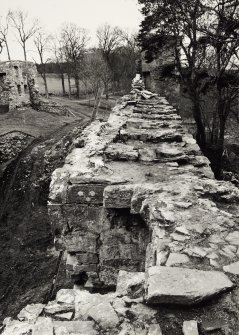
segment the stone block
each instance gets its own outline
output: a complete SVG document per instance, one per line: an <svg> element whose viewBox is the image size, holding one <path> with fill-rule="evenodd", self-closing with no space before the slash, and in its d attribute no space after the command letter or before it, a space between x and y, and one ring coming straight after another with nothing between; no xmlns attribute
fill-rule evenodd
<svg viewBox="0 0 239 335"><path fill-rule="evenodd" d="M111 160L115 160L132 161L136 161L138 158L138 150L134 149L134 147L132 146L120 143L116 143L108 146L104 152L106 157Z"/></svg>
<svg viewBox="0 0 239 335"><path fill-rule="evenodd" d="M148 335L163 335L161 329L161 327L157 324L154 324L150 325L148 333Z"/></svg>
<svg viewBox="0 0 239 335"><path fill-rule="evenodd" d="M148 269L148 274L146 284L147 288L146 301L150 304L159 304L163 303L181 305L193 305L210 298L233 287L233 283L229 279L224 273L217 271L205 271L175 267L154 266Z"/></svg>
<svg viewBox="0 0 239 335"><path fill-rule="evenodd" d="M59 303L55 301L50 301L44 308L44 313L49 316L52 316L58 313L64 313L73 312L74 310L74 303Z"/></svg>
<svg viewBox="0 0 239 335"><path fill-rule="evenodd" d="M239 275L239 261L237 262L235 262L225 266L223 266L223 270L228 273L234 274L235 275Z"/></svg>
<svg viewBox="0 0 239 335"><path fill-rule="evenodd" d="M131 272L120 270L118 275L117 282L117 286L116 290L117 296L127 296L133 299L138 298L143 296L144 292L145 277L145 273L143 272Z"/></svg>
<svg viewBox="0 0 239 335"><path fill-rule="evenodd" d="M70 205L63 205L63 214L67 221L68 226L73 230L88 231L99 234L103 230L110 228L110 222L105 219L105 215L104 211L105 211L103 207L94 206L90 206L83 204L74 204Z"/></svg>
<svg viewBox="0 0 239 335"><path fill-rule="evenodd" d="M145 129L147 130L141 129L127 129L125 130L121 130L120 134L120 138L124 141L131 140L139 140L139 141L156 143L165 142L182 142L182 135L174 130L166 130L162 129L152 130Z"/></svg>
<svg viewBox="0 0 239 335"><path fill-rule="evenodd" d="M70 253L85 252L93 253L97 253L97 241L98 235L94 234L90 232L85 233L85 234L81 232L74 232L62 237L61 239L57 239L55 240L55 244L59 251L60 250L66 250Z"/></svg>
<svg viewBox="0 0 239 335"><path fill-rule="evenodd" d="M100 261L99 260L98 254L90 253L77 253L79 254L74 254L72 255L68 254L67 259L67 263L68 265L75 264L77 263L78 265L85 264L96 264Z"/></svg>
<svg viewBox="0 0 239 335"><path fill-rule="evenodd" d="M107 186L104 191L104 204L103 204L105 208L130 208L131 204L131 200L133 193L133 186L131 185L113 185L111 186Z"/></svg>
<svg viewBox="0 0 239 335"><path fill-rule="evenodd" d="M170 254L166 263L166 266L175 266L186 263L190 262L190 260L188 256L184 254L176 253L170 253Z"/></svg>
<svg viewBox="0 0 239 335"><path fill-rule="evenodd" d="M68 186L67 193L67 203L74 203L89 204L102 205L103 203L103 195L104 189L106 185L94 184L73 184L75 185Z"/></svg>
<svg viewBox="0 0 239 335"><path fill-rule="evenodd" d="M42 313L44 306L43 304L31 304L29 305L28 305L20 311L20 312L17 316L20 321L35 321L40 314Z"/></svg>
<svg viewBox="0 0 239 335"><path fill-rule="evenodd" d="M48 204L48 212L51 224L53 234L56 235L58 235L62 233L67 227L67 219L63 214L63 206L60 204Z"/></svg>
<svg viewBox="0 0 239 335"><path fill-rule="evenodd" d="M184 321L183 326L183 334L186 335L199 335L197 321L193 320L189 321Z"/></svg>
<svg viewBox="0 0 239 335"><path fill-rule="evenodd" d="M56 296L56 300L58 303L73 304L74 304L75 298L75 294L74 290L70 289L62 289L58 291Z"/></svg>

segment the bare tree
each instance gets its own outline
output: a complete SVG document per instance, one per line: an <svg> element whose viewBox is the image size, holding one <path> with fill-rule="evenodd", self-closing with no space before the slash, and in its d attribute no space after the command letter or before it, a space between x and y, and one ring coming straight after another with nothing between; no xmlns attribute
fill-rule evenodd
<svg viewBox="0 0 239 335"><path fill-rule="evenodd" d="M28 13L21 10L16 10L18 11L9 11L9 16L14 28L16 29L17 33L17 39L19 43L22 47L23 48L24 56L25 61L27 61L27 53L26 44L29 39L33 37L40 28L38 19L30 20L29 19Z"/></svg>
<svg viewBox="0 0 239 335"><path fill-rule="evenodd" d="M88 35L85 29L81 28L75 24L71 23L65 24L62 28L61 33L61 37L62 49L65 56L65 59L68 65L68 82L70 79L70 75L72 74L75 80L77 96L79 99L80 91L80 72L83 61L84 56L87 42L89 41Z"/></svg>
<svg viewBox="0 0 239 335"><path fill-rule="evenodd" d="M40 60L40 65L39 69L38 69L42 77L44 82L45 92L47 99L49 96L47 83L46 72L46 64L50 59L46 57L47 53L50 49L50 42L52 37L49 35L47 35L44 31L40 31L35 37L34 39L34 43L37 49Z"/></svg>
<svg viewBox="0 0 239 335"><path fill-rule="evenodd" d="M2 37L0 37L0 53L1 55L4 45L4 39L3 41Z"/></svg>
<svg viewBox="0 0 239 335"><path fill-rule="evenodd" d="M65 77L64 75L66 70L66 66L64 64L65 59L64 56L63 48L60 37L56 36L54 36L54 38L52 40L52 48L54 55L54 61L56 62L58 71L60 75L61 79L62 89L63 96L67 95L66 94L65 85Z"/></svg>
<svg viewBox="0 0 239 335"><path fill-rule="evenodd" d="M104 60L101 53L98 49L92 49L90 53L88 55L86 63L86 76L93 92L95 98L95 100L100 90L101 91L103 90L102 89L105 85L105 83L110 75L105 61Z"/></svg>
<svg viewBox="0 0 239 335"><path fill-rule="evenodd" d="M5 46L7 51L8 58L9 62L11 60L10 53L9 49L8 40L9 24L10 19L9 12L8 12L6 16L3 18L2 16L0 19L0 39Z"/></svg>
<svg viewBox="0 0 239 335"><path fill-rule="evenodd" d="M120 45L122 41L122 32L120 28L118 27L113 27L108 24L99 27L97 30L98 45L101 52L106 63L107 67L107 72L112 72L112 57L114 52ZM106 99L108 99L109 95L109 89L110 77L107 76L107 80L105 80L105 89Z"/></svg>

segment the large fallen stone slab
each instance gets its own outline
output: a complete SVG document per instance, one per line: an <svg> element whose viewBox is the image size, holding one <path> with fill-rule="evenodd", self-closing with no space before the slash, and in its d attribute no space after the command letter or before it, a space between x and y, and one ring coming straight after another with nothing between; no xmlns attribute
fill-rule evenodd
<svg viewBox="0 0 239 335"><path fill-rule="evenodd" d="M193 305L210 298L233 287L233 283L229 279L224 273L217 271L204 271L192 269L188 269L177 267L154 266L148 269L148 276L146 282L146 302L150 304L166 304L189 305Z"/></svg>
<svg viewBox="0 0 239 335"><path fill-rule="evenodd" d="M43 310L44 306L43 304L30 304L23 308L17 316L20 321L35 321L39 315L40 315Z"/></svg>

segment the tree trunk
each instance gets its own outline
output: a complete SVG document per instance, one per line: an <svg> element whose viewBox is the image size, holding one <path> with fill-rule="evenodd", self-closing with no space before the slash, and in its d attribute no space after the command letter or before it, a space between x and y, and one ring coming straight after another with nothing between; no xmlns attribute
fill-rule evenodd
<svg viewBox="0 0 239 335"><path fill-rule="evenodd" d="M107 81L105 84L105 95L107 101L109 98L109 85Z"/></svg>
<svg viewBox="0 0 239 335"><path fill-rule="evenodd" d="M8 60L11 61L10 53L8 43L6 39L5 41L6 48L7 50Z"/></svg>
<svg viewBox="0 0 239 335"><path fill-rule="evenodd" d="M80 98L80 83L78 75L76 75L75 78L76 94L78 99Z"/></svg>
<svg viewBox="0 0 239 335"><path fill-rule="evenodd" d="M26 48L25 42L23 45L24 56L24 60L27 61Z"/></svg>
<svg viewBox="0 0 239 335"><path fill-rule="evenodd" d="M43 73L43 79L44 83L45 91L46 98L49 98L48 88L47 83L46 73Z"/></svg>
<svg viewBox="0 0 239 335"><path fill-rule="evenodd" d="M70 79L70 75L68 72L67 76L68 80L68 95L70 99L71 97L72 94L71 93L71 84Z"/></svg>
<svg viewBox="0 0 239 335"><path fill-rule="evenodd" d="M62 91L64 97L66 95L65 86L64 77L64 73L61 73L61 77Z"/></svg>
<svg viewBox="0 0 239 335"><path fill-rule="evenodd" d="M202 150L202 152L205 148L206 144L206 139L205 126L203 122L202 117L201 111L200 104L198 99L194 97L194 99L192 99L193 107L192 106L193 116L196 123L197 129L196 139L198 144Z"/></svg>
<svg viewBox="0 0 239 335"><path fill-rule="evenodd" d="M95 101L94 108L92 114L91 121L94 121L96 119L100 105L101 101L102 94L103 96L104 89L100 89L100 86L98 89L97 95Z"/></svg>

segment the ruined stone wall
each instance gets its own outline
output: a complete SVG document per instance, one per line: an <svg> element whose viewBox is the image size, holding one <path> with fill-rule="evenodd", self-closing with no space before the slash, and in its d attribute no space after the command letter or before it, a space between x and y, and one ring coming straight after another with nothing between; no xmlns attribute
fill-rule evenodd
<svg viewBox="0 0 239 335"><path fill-rule="evenodd" d="M54 172L51 187L49 211L55 236L55 243L57 250L67 250L67 270L75 281L89 287L110 287L115 285L117 276L119 270L142 271L152 266L165 264L169 255L170 262L174 262L174 256L189 264L191 263L190 256L197 257L217 252L219 247L209 244L218 238L218 229L234 226L236 221L227 222L232 214L226 211L227 202L231 202L231 209L239 198L239 191L230 184L215 181L207 159L201 153L194 139L183 128L181 119L165 99L158 96L148 100L138 100L134 106L128 106L126 102L132 100L132 96L127 96L113 110L108 122L93 122L85 131L76 148L67 158L65 166ZM221 258L216 263L209 255L204 265L209 267L220 266ZM227 244L223 257L227 257ZM193 237L195 242L188 246ZM217 209L217 201L221 206Z"/></svg>
<svg viewBox="0 0 239 335"><path fill-rule="evenodd" d="M0 65L0 113L15 109L16 107L20 107L24 105L28 105L34 103L36 99L39 99L39 94L37 86L37 72L36 68L34 64L30 62L18 61L8 61L6 62L1 62Z"/></svg>
<svg viewBox="0 0 239 335"><path fill-rule="evenodd" d="M161 96L163 96L167 99L170 104L179 109L180 105L181 96L180 93L180 84L178 78L175 73L175 62L174 49L170 44L166 47L161 49L156 59L149 63L146 62L144 52L141 56L142 60L142 75L144 79L146 89L157 93Z"/></svg>
<svg viewBox="0 0 239 335"><path fill-rule="evenodd" d="M151 99L143 100L135 93L124 97L112 112L107 122L95 121L85 129L83 135L75 141L75 149L69 154L63 167L55 171L52 177L49 210L57 250L65 250L68 272L76 284L73 289L63 289L58 292L55 300L47 303L27 305L17 316L18 320L4 319L3 335L15 334L86 335L151 335L155 334L172 335L203 335L211 333L238 335L239 331L238 319L239 313L239 190L230 183L214 180L207 158L203 157L193 137L183 128L181 119L165 98L151 95ZM117 284L116 291L101 295L93 290L111 288ZM150 96L149 92L143 92L141 96ZM210 299L210 303L199 304ZM230 294L222 294L230 290Z"/></svg>

